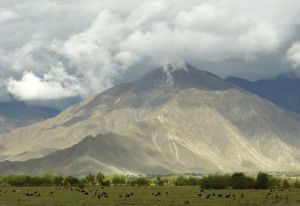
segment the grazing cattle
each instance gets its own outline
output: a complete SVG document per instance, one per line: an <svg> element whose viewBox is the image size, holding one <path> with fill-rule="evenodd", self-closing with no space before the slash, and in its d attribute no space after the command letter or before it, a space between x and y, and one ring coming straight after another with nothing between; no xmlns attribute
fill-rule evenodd
<svg viewBox="0 0 300 206"><path fill-rule="evenodd" d="M222 194L218 194L218 197L222 197L223 195Z"/></svg>
<svg viewBox="0 0 300 206"><path fill-rule="evenodd" d="M122 198L123 197L122 194L119 194L119 198Z"/></svg>
<svg viewBox="0 0 300 206"><path fill-rule="evenodd" d="M230 196L232 195L229 194L225 195L225 199L226 197L227 199L231 197Z"/></svg>
<svg viewBox="0 0 300 206"><path fill-rule="evenodd" d="M202 197L202 194L200 193L197 195L200 197Z"/></svg>
<svg viewBox="0 0 300 206"><path fill-rule="evenodd" d="M87 192L84 193L85 195L89 195L89 193Z"/></svg>
<svg viewBox="0 0 300 206"><path fill-rule="evenodd" d="M244 198L244 194L241 194L241 198Z"/></svg>
<svg viewBox="0 0 300 206"><path fill-rule="evenodd" d="M167 190L165 193L167 196L169 194Z"/></svg>
<svg viewBox="0 0 300 206"><path fill-rule="evenodd" d="M48 195L53 195L55 193L52 191L48 193L50 194Z"/></svg>
<svg viewBox="0 0 300 206"><path fill-rule="evenodd" d="M101 199L101 195L96 196L99 198L97 199Z"/></svg>
<svg viewBox="0 0 300 206"><path fill-rule="evenodd" d="M154 193L155 198L156 197L161 196L161 193L159 192L155 192L157 193Z"/></svg>

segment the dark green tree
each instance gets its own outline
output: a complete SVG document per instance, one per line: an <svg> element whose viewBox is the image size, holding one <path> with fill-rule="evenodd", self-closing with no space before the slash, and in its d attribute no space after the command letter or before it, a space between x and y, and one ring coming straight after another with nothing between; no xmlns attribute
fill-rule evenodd
<svg viewBox="0 0 300 206"><path fill-rule="evenodd" d="M283 188L287 189L290 188L291 188L291 186L290 182L286 179L284 179L282 183Z"/></svg>
<svg viewBox="0 0 300 206"><path fill-rule="evenodd" d="M235 173L231 176L230 181L230 186L235 189L246 189L253 188L255 184L255 180L253 178L249 177L248 177L243 173Z"/></svg>
<svg viewBox="0 0 300 206"><path fill-rule="evenodd" d="M54 184L57 186L62 186L64 182L64 177L60 176L56 176L54 179Z"/></svg>
<svg viewBox="0 0 300 206"><path fill-rule="evenodd" d="M67 176L64 180L64 185L67 186L78 186L80 184L80 180L79 179L72 176Z"/></svg>
<svg viewBox="0 0 300 206"><path fill-rule="evenodd" d="M270 185L269 176L267 173L259 172L257 176L256 181L255 187L258 189L265 189L269 188Z"/></svg>
<svg viewBox="0 0 300 206"><path fill-rule="evenodd" d="M96 177L97 181L100 185L102 185L105 178L104 174L100 172L101 173L98 173Z"/></svg>
<svg viewBox="0 0 300 206"><path fill-rule="evenodd" d="M94 186L96 183L96 177L94 175L90 174L86 177L86 179L89 185Z"/></svg>
<svg viewBox="0 0 300 206"><path fill-rule="evenodd" d="M116 174L114 174L112 178L112 183L115 185L120 185L125 183L126 181L126 180L125 176Z"/></svg>

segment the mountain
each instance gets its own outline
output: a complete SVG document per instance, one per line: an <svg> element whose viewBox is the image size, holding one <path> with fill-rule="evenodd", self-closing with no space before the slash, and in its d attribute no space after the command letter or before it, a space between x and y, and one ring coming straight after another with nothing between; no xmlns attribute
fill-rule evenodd
<svg viewBox="0 0 300 206"><path fill-rule="evenodd" d="M40 107L36 106L28 105L22 102L12 101L13 102L8 102L0 103L0 133L2 133L10 131L16 128L26 126L55 116L60 112L52 108L46 107Z"/></svg>
<svg viewBox="0 0 300 206"><path fill-rule="evenodd" d="M77 105L68 108L55 117L30 126L18 129L0 137L0 154L2 158L0 165L0 174L18 173L41 174L50 170L58 173L79 175L89 172L103 171L109 173L115 172L136 173L142 174L149 173L176 173L195 172L208 173L221 171L225 172L242 171L295 171L300 169L300 121L295 115L291 115L271 102L244 90L208 72L200 70L188 64L183 68L175 68L171 66L151 71L135 81L119 85L87 99Z"/></svg>
<svg viewBox="0 0 300 206"><path fill-rule="evenodd" d="M271 101L277 105L281 107L300 114L300 78L296 74L292 73L284 73L275 78L255 81L249 81L236 77L229 77L225 80L232 82L242 88Z"/></svg>

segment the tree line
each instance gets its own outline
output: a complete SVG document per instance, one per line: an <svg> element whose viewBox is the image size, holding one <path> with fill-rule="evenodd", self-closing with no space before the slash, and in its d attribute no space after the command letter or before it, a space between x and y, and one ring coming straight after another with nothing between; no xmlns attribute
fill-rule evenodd
<svg viewBox="0 0 300 206"><path fill-rule="evenodd" d="M102 173L98 173L97 175L90 174L84 177L64 176L56 176L50 173L40 176L14 175L4 176L0 177L0 186L32 187L49 186L57 186L59 187L74 186L82 188L88 186L110 186L119 185L142 186L156 185L157 186L169 186L173 185L178 186L199 186L204 189L225 189L229 188L236 189L257 189L280 188L300 188L300 182L296 179L278 178L268 174L260 172L255 177L246 175L240 172L223 175L219 174L197 177L199 176L128 176L117 174L107 176Z"/></svg>

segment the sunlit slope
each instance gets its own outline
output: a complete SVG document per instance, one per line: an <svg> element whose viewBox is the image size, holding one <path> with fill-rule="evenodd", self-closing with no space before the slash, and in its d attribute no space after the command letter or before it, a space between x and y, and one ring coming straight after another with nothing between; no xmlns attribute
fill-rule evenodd
<svg viewBox="0 0 300 206"><path fill-rule="evenodd" d="M1 173L17 171L38 172L53 170L68 173L85 173L79 168L86 164L86 170L93 171L101 170L109 172L152 173L236 171L252 171L265 170L272 171L299 170L300 153L298 150L300 141L300 122L270 102L252 94L244 91L207 72L201 71L188 64L186 69L165 72L161 69L154 70L136 81L115 87L84 101L78 105L68 108L56 117L34 125L16 130L6 135L1 138L1 155L4 159L12 161L21 160L26 162L4 162L0 164ZM96 141L95 145L86 146L86 141ZM95 140L91 138L85 139L88 135L97 136ZM59 158L52 158L59 152ZM110 146L110 150L104 149ZM36 160L28 159L41 158Z"/></svg>

